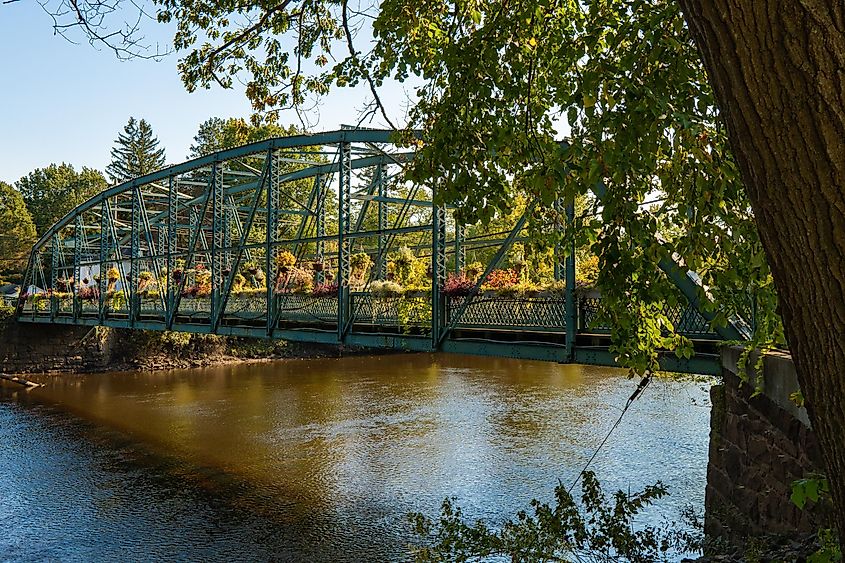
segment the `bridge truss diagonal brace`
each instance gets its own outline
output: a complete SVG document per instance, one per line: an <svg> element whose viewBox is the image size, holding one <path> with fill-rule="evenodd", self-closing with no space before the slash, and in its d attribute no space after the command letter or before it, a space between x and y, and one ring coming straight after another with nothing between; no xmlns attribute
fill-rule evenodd
<svg viewBox="0 0 845 563"><path fill-rule="evenodd" d="M248 236L252 228L256 214L261 202L261 196L267 185L268 174L271 167L272 155L268 152L261 178L260 184L256 189L247 222L240 229L239 243L232 263L228 264L229 272L222 281L221 295L219 306L215 309L212 324L212 333L216 330L230 297L235 277L238 273L243 255L249 251L245 247ZM266 279L268 288L271 284L268 270Z"/></svg>
<svg viewBox="0 0 845 563"><path fill-rule="evenodd" d="M689 302L702 317L712 324L716 316L709 305L713 305L704 293L704 289L697 280L697 276L687 269L682 267L674 258L666 256L660 259L658 266L682 292ZM738 320L729 320L727 326L714 326L718 335L726 340L746 340L751 336ZM598 200L602 200L607 192L607 187L600 181L592 188Z"/></svg>
<svg viewBox="0 0 845 563"><path fill-rule="evenodd" d="M185 285L188 276L184 275L192 267L196 251L197 241L202 237L204 241L203 229L211 197L206 197L203 204L202 210L197 219L190 234L190 239L184 267L183 274L180 281L177 285L175 295L173 301L173 309L170 313L168 323L167 330L172 330L173 323L181 301L181 295ZM217 163L215 163L210 176L207 191L211 192L213 185Z"/></svg>
<svg viewBox="0 0 845 563"><path fill-rule="evenodd" d="M479 294L482 285L487 279L492 271L498 266L505 254L511 247L518 236L525 226L537 202L532 201L527 205L525 210L515 225L501 245L483 273L476 282L469 295L463 302L459 308L455 310L448 323L444 328L434 349L439 349L450 333L459 322L470 305Z"/></svg>

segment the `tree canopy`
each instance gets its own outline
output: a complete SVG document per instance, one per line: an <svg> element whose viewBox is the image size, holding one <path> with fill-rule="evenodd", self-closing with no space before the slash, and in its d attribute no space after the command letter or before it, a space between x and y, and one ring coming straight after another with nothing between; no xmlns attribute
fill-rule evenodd
<svg viewBox="0 0 845 563"><path fill-rule="evenodd" d="M39 235L43 234L60 218L91 197L107 187L107 182L102 173L96 170L84 167L78 173L72 165L62 163L61 165L52 164L45 168L34 170L16 182L16 187L22 195Z"/></svg>
<svg viewBox="0 0 845 563"><path fill-rule="evenodd" d="M36 239L36 229L29 211L20 192L7 183L0 181L0 272L19 272L25 267L29 252Z"/></svg>
<svg viewBox="0 0 845 563"><path fill-rule="evenodd" d="M301 130L294 126L284 127L275 123L261 123L257 125L248 122L242 118L231 118L225 119L213 116L201 124L191 146L188 158L195 158L223 150L271 138L300 134Z"/></svg>
<svg viewBox="0 0 845 563"><path fill-rule="evenodd" d="M719 308L718 323L734 315L754 316L755 344L768 345L783 343L775 290L751 211L703 65L675 0L624 0L581 3L555 0L514 5L505 1L412 2L388 0L362 14L344 2L283 3L272 7L250 3L250 19L225 4L197 5L174 0L161 0L159 20L177 22L174 46L185 53L178 67L188 88L243 81L255 109L271 114L287 106L305 107L333 86L371 85L375 93L385 80L418 77L421 84L406 126L423 132L409 178L435 186L440 201L458 206L461 221L486 223L511 209L520 196L534 202L530 212L538 244L549 246L554 235L541 227L561 218L555 202L603 192L589 213L582 214L566 235L590 246L601 262L599 279L621 361L639 371L656 368L658 348L685 348L684 339L675 336L661 305L680 299L670 280L654 273L661 257L674 257L699 274ZM292 51L284 48L285 40L297 45Z"/></svg>
<svg viewBox="0 0 845 563"><path fill-rule="evenodd" d="M165 163L165 150L159 147L159 141L153 134L151 126L143 119L138 121L131 116L123 131L119 133L111 153L111 163L107 166L106 170L113 183L120 183L157 170L163 167Z"/></svg>

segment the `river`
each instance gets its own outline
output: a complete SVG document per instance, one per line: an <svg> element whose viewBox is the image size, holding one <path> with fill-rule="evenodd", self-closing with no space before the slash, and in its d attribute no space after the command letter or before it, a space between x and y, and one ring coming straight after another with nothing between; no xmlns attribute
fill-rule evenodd
<svg viewBox="0 0 845 563"><path fill-rule="evenodd" d="M0 384L0 561L37 560L75 561L160 560L388 561L406 559L411 535L405 518L413 510L436 516L442 498L454 495L469 517L498 522L526 507L533 496L551 502L556 481L571 482L610 428L637 383L616 369L452 355L408 354L283 361L153 373L115 373L43 377L45 386L28 392ZM607 490L634 490L662 479L671 493L644 516L645 523L678 520L681 508L703 509L709 426L707 385L690 381L656 380L634 404L591 466Z"/></svg>

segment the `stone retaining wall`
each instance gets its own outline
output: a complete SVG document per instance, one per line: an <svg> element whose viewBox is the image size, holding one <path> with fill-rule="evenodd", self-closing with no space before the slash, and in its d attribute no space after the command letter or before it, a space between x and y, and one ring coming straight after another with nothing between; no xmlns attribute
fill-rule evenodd
<svg viewBox="0 0 845 563"><path fill-rule="evenodd" d="M811 506L800 511L790 500L792 482L813 473L821 473L823 465L819 448L805 409L796 405L789 397L798 387L794 366L788 354L771 354L766 357L761 381L752 369L747 383L741 383L738 366L741 349L731 348L722 351L723 382L710 390L713 404L705 508L705 532L709 538L719 538L731 546L745 546L750 538L779 536L799 540L828 526L827 513L823 506Z"/></svg>
<svg viewBox="0 0 845 563"><path fill-rule="evenodd" d="M58 325L38 325L26 323L18 323L9 319L0 330L0 371L7 373L40 373L86 371L105 369L111 362L114 345L114 338L112 332L103 328L81 327Z"/></svg>

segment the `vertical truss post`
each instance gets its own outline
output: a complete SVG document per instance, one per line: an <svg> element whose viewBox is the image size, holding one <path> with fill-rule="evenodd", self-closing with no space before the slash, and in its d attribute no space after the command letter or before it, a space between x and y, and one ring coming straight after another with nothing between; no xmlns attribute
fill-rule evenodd
<svg viewBox="0 0 845 563"><path fill-rule="evenodd" d="M223 231L223 242L224 246L223 255L223 261L222 261L224 270L231 268L232 231L231 227L235 210L227 198L224 202Z"/></svg>
<svg viewBox="0 0 845 563"><path fill-rule="evenodd" d="M576 258L575 253L576 250L574 236L566 254L565 263L566 297L565 303L566 343L565 354L566 352L566 362L571 363L574 359L574 352L577 328L577 313L575 295ZM566 204L566 219L568 227L572 228L574 220L574 199Z"/></svg>
<svg viewBox="0 0 845 563"><path fill-rule="evenodd" d="M559 240L556 240L554 252L554 277L555 281L559 281L564 278L566 267L563 258L565 253L562 245ZM561 233L563 225L559 219L564 210L564 205L562 199L557 199L554 204L554 208L556 212L557 219L554 226L555 234L559 237Z"/></svg>
<svg viewBox="0 0 845 563"><path fill-rule="evenodd" d="M380 163L377 170L378 188L378 195L379 199L377 204L378 216L378 248L376 268L376 277L383 280L386 276L386 259L387 237L384 232L388 224L388 209L387 204L384 200L387 196L387 185L386 164Z"/></svg>
<svg viewBox="0 0 845 563"><path fill-rule="evenodd" d="M138 293L139 279L139 267L141 219L141 211L140 207L141 203L140 188L135 185L132 190L130 248L130 276L128 290L125 290L129 305L129 319L130 325L134 325L135 320L138 318L140 309L140 297Z"/></svg>
<svg viewBox="0 0 845 563"><path fill-rule="evenodd" d="M338 270L337 274L338 292L338 340L342 342L344 338L344 334L349 316L349 289L351 250L351 241L349 237L351 222L351 147L349 142L342 142L340 146L339 170L338 243Z"/></svg>
<svg viewBox="0 0 845 563"><path fill-rule="evenodd" d="M105 319L106 313L107 269L107 264L110 254L109 206L105 198L101 204L100 246L99 271L99 318L101 323Z"/></svg>
<svg viewBox="0 0 845 563"><path fill-rule="evenodd" d="M81 302L78 294L81 287L81 273L82 247L85 237L82 213L78 212L75 218L74 241L74 257L72 294L73 302L73 315L74 321L78 320L81 314Z"/></svg>
<svg viewBox="0 0 845 563"><path fill-rule="evenodd" d="M455 225L455 274L459 276L465 267L466 258L465 249L463 245L464 233L464 226L456 220Z"/></svg>
<svg viewBox="0 0 845 563"><path fill-rule="evenodd" d="M50 316L51 320L55 318L58 307L58 300L55 296L58 283L59 257L59 246L60 242L58 232L53 234L51 242L51 268L50 297L49 301L50 305Z"/></svg>
<svg viewBox="0 0 845 563"><path fill-rule="evenodd" d="M278 232L280 195L280 182L281 168L279 160L280 156L277 150L270 149L267 156L269 160L268 167L268 173L269 181L266 188L266 213L267 221L265 262L266 296L266 328L268 336L272 337L276 322L276 303L274 291L275 280L273 274L276 257Z"/></svg>
<svg viewBox="0 0 845 563"><path fill-rule="evenodd" d="M173 273L175 266L175 259L177 236L178 192L178 187L177 180L171 176L168 183L167 235L166 264L167 274L166 278L167 288L165 311L166 322L168 327L172 326L172 322L174 313L176 283L173 277Z"/></svg>
<svg viewBox="0 0 845 563"><path fill-rule="evenodd" d="M268 173L272 160L268 157L265 161L258 185L254 190L253 201L251 205L249 214L244 225L237 221L239 234L234 252L229 251L227 266L229 272L223 278L222 297L218 309L221 313L216 316L218 324L231 295L234 279L240 266L242 257L247 253L244 247L247 243L248 235L252 228L256 214L262 202L261 197L268 185ZM234 216L237 217L237 211L231 200L229 204L233 209ZM211 325L211 332L215 332L219 324ZM275 326L275 318L270 326ZM231 240L227 243L231 248Z"/></svg>
<svg viewBox="0 0 845 563"><path fill-rule="evenodd" d="M319 175L315 177L315 187L316 193L315 212L316 234L317 239L315 260L319 264L323 264L323 269L315 273L317 283L325 283L325 266L324 262L325 258L325 242L324 238L326 233L325 227L326 223L326 213L325 198L326 192L324 179Z"/></svg>
<svg viewBox="0 0 845 563"><path fill-rule="evenodd" d="M447 244L446 229L446 210L444 206L435 206L432 210L432 261L431 265L432 277L431 297L432 301L432 347L436 350L439 346L446 322L446 297L442 292L446 279L447 270L446 249Z"/></svg>
<svg viewBox="0 0 845 563"><path fill-rule="evenodd" d="M211 303L210 320L211 326L217 326L218 307L221 298L223 262L224 230L223 224L225 217L224 205L223 164L215 163L212 168L211 194L212 200L212 228L211 261Z"/></svg>

